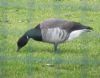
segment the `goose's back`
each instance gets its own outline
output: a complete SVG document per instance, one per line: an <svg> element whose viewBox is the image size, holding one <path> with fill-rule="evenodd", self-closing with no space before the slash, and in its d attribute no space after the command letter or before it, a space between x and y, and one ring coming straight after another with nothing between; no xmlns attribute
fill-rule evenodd
<svg viewBox="0 0 100 78"><path fill-rule="evenodd" d="M44 27L45 29L58 27L62 29L66 29L67 30L71 28L72 28L73 24L71 21L69 21L61 19L52 18L47 20L46 20L40 24L42 30Z"/></svg>

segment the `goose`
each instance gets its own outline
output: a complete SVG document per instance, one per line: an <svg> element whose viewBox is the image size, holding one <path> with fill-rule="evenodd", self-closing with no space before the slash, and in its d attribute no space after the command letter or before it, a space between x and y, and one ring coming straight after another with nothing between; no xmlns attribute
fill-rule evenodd
<svg viewBox="0 0 100 78"><path fill-rule="evenodd" d="M52 19L48 19L39 24L34 28L31 29L24 33L25 34L21 36L17 42L17 48L18 46L17 51L18 51L27 44L30 38L31 38L37 41L45 42L50 43L54 45L54 51L55 51L59 50L57 48L60 43L64 43L65 41L69 41L74 39L80 36L82 33L91 31L92 29L93 31L93 28L88 26L86 26L78 22L71 21L60 19L54 18L50 18Z"/></svg>

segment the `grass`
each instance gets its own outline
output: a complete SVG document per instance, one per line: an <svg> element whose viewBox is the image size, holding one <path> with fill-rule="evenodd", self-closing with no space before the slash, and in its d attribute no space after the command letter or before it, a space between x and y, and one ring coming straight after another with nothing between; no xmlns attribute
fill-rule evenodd
<svg viewBox="0 0 100 78"><path fill-rule="evenodd" d="M100 61L99 63L100 55L100 17L100 11L99 0L87 0L89 1L83 0L42 0L44 1L38 0L33 0L32 2L29 0L23 0L17 1L19 0L0 0L0 78L100 78ZM50 44L35 41L31 39L25 47L18 53L16 51L16 47L17 49L16 43L20 36L21 36L29 29L34 27L39 23L48 18L60 18L68 20L77 21L90 26L93 27L94 31L90 33L85 34L85 35L80 37L77 39L70 42L67 42L59 46L61 52L57 54L58 53L53 52L53 46ZM47 64L53 64L53 66L47 66Z"/></svg>

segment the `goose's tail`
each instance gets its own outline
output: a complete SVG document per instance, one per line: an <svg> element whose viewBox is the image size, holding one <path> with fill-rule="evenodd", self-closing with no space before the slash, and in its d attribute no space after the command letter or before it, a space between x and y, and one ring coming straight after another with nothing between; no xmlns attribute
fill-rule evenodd
<svg viewBox="0 0 100 78"><path fill-rule="evenodd" d="M92 30L93 30L93 28L88 26L87 29Z"/></svg>

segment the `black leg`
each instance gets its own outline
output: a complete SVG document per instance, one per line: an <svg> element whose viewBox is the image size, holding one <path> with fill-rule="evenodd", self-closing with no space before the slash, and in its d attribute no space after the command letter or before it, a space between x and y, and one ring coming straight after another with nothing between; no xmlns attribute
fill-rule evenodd
<svg viewBox="0 0 100 78"><path fill-rule="evenodd" d="M58 44L54 44L54 51L57 52L58 48L57 50Z"/></svg>

